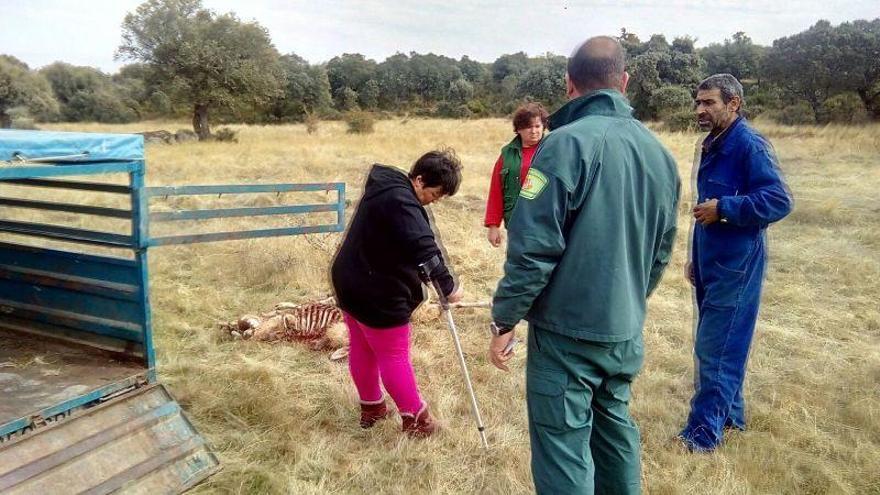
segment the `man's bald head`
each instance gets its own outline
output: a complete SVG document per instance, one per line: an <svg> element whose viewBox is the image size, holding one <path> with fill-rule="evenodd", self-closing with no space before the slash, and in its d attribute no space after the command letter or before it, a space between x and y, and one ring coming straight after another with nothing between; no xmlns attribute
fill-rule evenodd
<svg viewBox="0 0 880 495"><path fill-rule="evenodd" d="M587 40L576 49L568 61L567 70L569 80L574 87L581 94L601 89L614 89L621 90L625 88L625 50L616 38L605 36L597 36Z"/></svg>

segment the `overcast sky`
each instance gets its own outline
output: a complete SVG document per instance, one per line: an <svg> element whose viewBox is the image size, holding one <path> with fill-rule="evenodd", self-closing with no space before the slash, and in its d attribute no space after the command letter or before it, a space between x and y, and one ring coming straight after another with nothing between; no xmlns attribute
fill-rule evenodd
<svg viewBox="0 0 880 495"><path fill-rule="evenodd" d="M774 39L803 31L820 19L839 22L880 17L880 0L776 0L671 0L665 1L629 0L469 1L445 0L359 1L339 0L311 1L289 0L203 0L204 6L219 13L234 11L243 21L255 20L267 28L275 45L281 53L295 53L316 64L343 53L361 53L380 62L396 52L436 53L458 58L464 54L483 62L492 62L501 54L523 51L533 56L549 52L566 56L577 43L594 34L618 34L622 26L646 40L652 33L662 33L671 41L675 36L689 35L697 39L698 47L721 41L742 30L760 44L771 44ZM74 64L94 66L111 73L126 62L114 60L114 53L121 40L121 23L126 13L135 10L140 0L0 0L0 53L14 55L35 69L59 60Z"/></svg>

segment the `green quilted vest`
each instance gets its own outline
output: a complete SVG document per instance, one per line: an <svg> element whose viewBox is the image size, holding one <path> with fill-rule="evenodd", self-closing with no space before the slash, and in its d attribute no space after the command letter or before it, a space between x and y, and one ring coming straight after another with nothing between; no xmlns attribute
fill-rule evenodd
<svg viewBox="0 0 880 495"><path fill-rule="evenodd" d="M521 188L521 180L520 176L522 164L522 143L521 138L518 134L511 142L502 148L501 152L503 163L500 173L501 177L503 197L503 217L505 226L507 226L513 209L519 196Z"/></svg>

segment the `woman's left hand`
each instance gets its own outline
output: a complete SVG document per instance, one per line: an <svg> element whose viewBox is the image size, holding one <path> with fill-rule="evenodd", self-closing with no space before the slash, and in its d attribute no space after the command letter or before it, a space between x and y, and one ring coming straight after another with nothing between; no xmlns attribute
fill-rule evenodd
<svg viewBox="0 0 880 495"><path fill-rule="evenodd" d="M487 238L490 243L493 247L499 247L502 241L502 235L499 226L493 226L488 226Z"/></svg>

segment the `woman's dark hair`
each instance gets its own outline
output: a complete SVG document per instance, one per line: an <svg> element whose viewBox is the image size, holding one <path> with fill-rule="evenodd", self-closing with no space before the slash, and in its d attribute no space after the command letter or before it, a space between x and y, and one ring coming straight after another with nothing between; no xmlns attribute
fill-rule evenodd
<svg viewBox="0 0 880 495"><path fill-rule="evenodd" d="M546 109L539 103L528 103L519 107L514 114L513 119L513 124L514 132L524 128L530 127L534 118L538 117L545 128L547 126L549 115Z"/></svg>
<svg viewBox="0 0 880 495"><path fill-rule="evenodd" d="M459 188L462 178L462 165L454 150L450 148L430 151L421 156L413 165L409 173L409 178L414 180L417 176L421 176L425 187L432 187L441 186L444 195L453 196Z"/></svg>

